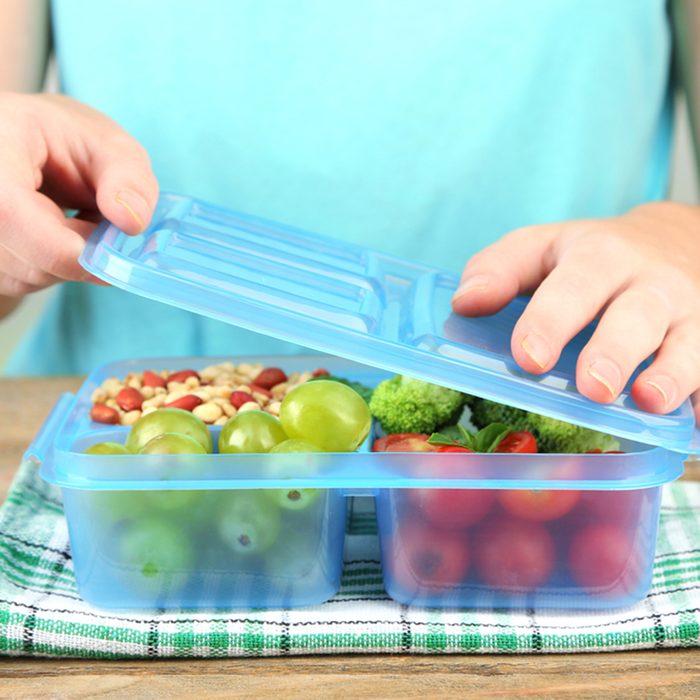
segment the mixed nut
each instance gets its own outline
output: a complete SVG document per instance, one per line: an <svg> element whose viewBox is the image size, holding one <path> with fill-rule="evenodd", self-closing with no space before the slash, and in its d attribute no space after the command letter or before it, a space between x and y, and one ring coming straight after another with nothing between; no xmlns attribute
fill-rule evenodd
<svg viewBox="0 0 700 700"><path fill-rule="evenodd" d="M123 380L115 377L108 378L91 395L92 407L89 415L94 422L132 426L140 417L163 407L180 408L191 412L209 425L223 425L232 415L251 410L262 410L275 416L279 414L281 401L291 389L313 377L328 373L324 369L287 374L280 368L246 363L235 365L231 361L205 367L198 372L192 369L131 372Z"/></svg>

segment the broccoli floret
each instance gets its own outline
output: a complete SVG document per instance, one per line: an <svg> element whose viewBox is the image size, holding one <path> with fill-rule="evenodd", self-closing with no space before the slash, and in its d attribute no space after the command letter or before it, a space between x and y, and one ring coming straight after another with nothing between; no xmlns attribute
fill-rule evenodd
<svg viewBox="0 0 700 700"><path fill-rule="evenodd" d="M464 396L460 392L401 375L397 375L381 383L376 387L370 401L370 410L386 433L397 433L412 432L429 434L459 420L464 406Z"/></svg>
<svg viewBox="0 0 700 700"><path fill-rule="evenodd" d="M344 384L355 391L369 404L374 389L359 382L349 380L344 378L331 375L319 375L308 380L311 381L320 380L335 381Z"/></svg>
<svg viewBox="0 0 700 700"><path fill-rule="evenodd" d="M583 453L596 449L603 451L614 450L619 450L619 443L617 439L607 434L540 415L532 414L533 421L538 447L541 452L564 453Z"/></svg>
<svg viewBox="0 0 700 700"><path fill-rule="evenodd" d="M607 434L487 400L479 398L472 406L471 422L478 428L483 428L492 423L505 423L515 431L526 430L532 432L536 439L539 451L553 453L584 453L594 449L599 449L603 451L619 449L619 442L613 437Z"/></svg>

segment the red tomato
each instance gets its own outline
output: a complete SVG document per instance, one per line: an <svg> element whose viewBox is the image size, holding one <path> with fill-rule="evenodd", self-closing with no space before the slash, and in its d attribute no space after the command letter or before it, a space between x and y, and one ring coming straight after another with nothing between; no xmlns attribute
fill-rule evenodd
<svg viewBox="0 0 700 700"><path fill-rule="evenodd" d="M581 587L604 590L599 592L610 593L628 591L630 587L629 575L632 570L634 545L627 529L615 525L599 523L581 529L572 539L569 551L569 568L574 579Z"/></svg>
<svg viewBox="0 0 700 700"><path fill-rule="evenodd" d="M581 495L581 491L565 490L520 490L504 490L499 492L498 497L500 503L510 514L528 521L543 522L559 518L570 512L579 500Z"/></svg>
<svg viewBox="0 0 700 700"><path fill-rule="evenodd" d="M384 436L375 440L372 449L373 452L419 452L434 451L433 446L427 443L428 435L415 433L398 433Z"/></svg>
<svg viewBox="0 0 700 700"><path fill-rule="evenodd" d="M434 447L437 452L459 453L470 452L474 451L468 448L455 445L439 445Z"/></svg>
<svg viewBox="0 0 700 700"><path fill-rule="evenodd" d="M525 431L518 431L511 433L499 443L494 451L500 453L538 453L536 441L532 433Z"/></svg>
<svg viewBox="0 0 700 700"><path fill-rule="evenodd" d="M465 578L468 571L470 558L467 538L462 533L449 533L436 530L424 523L410 523L402 522L399 527L393 541L387 558L388 566L400 585L406 590L415 590L423 586L436 587L456 586Z"/></svg>
<svg viewBox="0 0 700 700"><path fill-rule="evenodd" d="M606 491L586 491L582 492L580 504L580 517L590 523L597 522L606 522L629 527L636 527L642 505L649 496L646 490Z"/></svg>
<svg viewBox="0 0 700 700"><path fill-rule="evenodd" d="M414 489L409 491L408 496L411 502L427 521L438 528L450 530L467 528L482 519L491 508L494 500L494 492L489 490L469 489Z"/></svg>
<svg viewBox="0 0 700 700"><path fill-rule="evenodd" d="M553 572L555 561L555 547L553 539L547 529L542 524L512 519L493 519L480 528L474 540L474 560L477 571L483 582L498 589L506 590L517 589L532 589L545 584Z"/></svg>

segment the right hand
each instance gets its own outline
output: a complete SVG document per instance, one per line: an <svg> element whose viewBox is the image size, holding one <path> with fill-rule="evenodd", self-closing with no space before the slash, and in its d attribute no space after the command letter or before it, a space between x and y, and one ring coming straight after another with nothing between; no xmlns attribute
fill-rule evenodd
<svg viewBox="0 0 700 700"><path fill-rule="evenodd" d="M64 280L100 283L79 265L78 258L94 225L94 219L101 214L128 234L139 234L149 224L158 196L158 184L152 171L147 153L139 143L105 115L65 96L0 93L0 256L0 296L17 298ZM78 217L72 218L63 215L66 209L78 210Z"/></svg>

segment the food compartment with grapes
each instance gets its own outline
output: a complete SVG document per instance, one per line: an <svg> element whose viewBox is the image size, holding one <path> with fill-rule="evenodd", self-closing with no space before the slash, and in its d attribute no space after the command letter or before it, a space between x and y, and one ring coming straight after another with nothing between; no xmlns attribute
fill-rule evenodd
<svg viewBox="0 0 700 700"><path fill-rule="evenodd" d="M94 604L120 607L295 606L323 602L339 589L347 503L339 489L305 488L292 485L292 481L317 472L324 453L356 452L370 432L371 418L366 400L346 381L331 376L326 369L285 373L281 368L252 363L225 362L198 370L144 370L105 378L90 394L90 425L101 437L82 436L79 442L87 456L114 457L113 471L126 461L144 457L143 470L162 481L160 489L86 491L65 488L64 495L80 593ZM218 489L215 480L203 488L182 488L174 484L184 476L203 476L202 457L212 456L229 475L235 475L237 460L265 454L268 458L254 467L262 475L291 482L288 488ZM207 407L218 407L220 412L201 412Z"/></svg>

